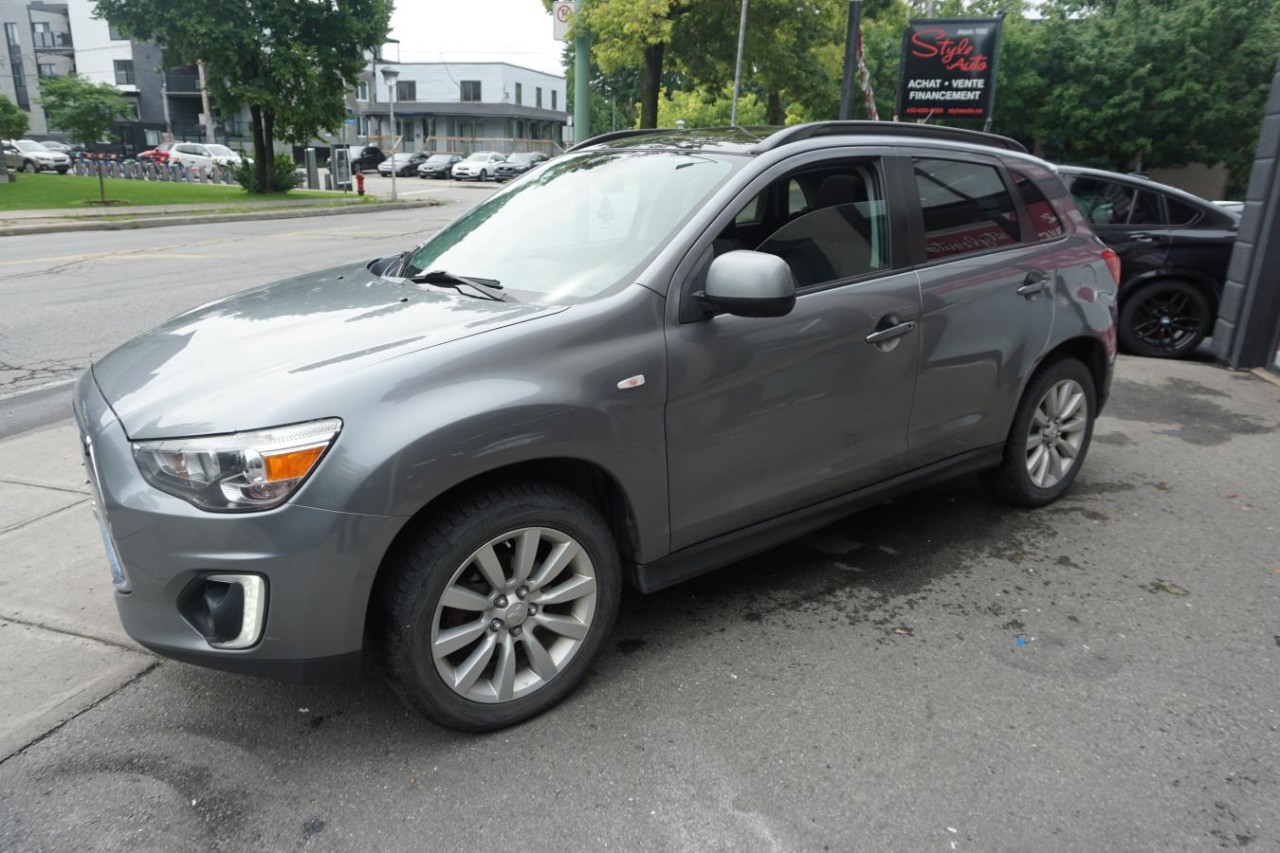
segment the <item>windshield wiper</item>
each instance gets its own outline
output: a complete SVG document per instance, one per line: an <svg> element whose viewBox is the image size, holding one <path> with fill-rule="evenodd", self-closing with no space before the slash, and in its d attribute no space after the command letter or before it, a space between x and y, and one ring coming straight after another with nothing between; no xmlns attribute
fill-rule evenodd
<svg viewBox="0 0 1280 853"><path fill-rule="evenodd" d="M489 279L466 277L454 274L444 270L432 270L412 276L410 280L416 283L422 283L457 288L466 286L481 294L483 298L487 298L496 301L507 301L509 297L502 292L502 285L497 280Z"/></svg>

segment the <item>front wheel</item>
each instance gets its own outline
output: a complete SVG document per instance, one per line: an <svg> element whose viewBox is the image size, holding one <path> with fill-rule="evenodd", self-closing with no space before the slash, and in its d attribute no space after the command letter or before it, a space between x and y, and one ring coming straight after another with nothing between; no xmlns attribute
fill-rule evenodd
<svg viewBox="0 0 1280 853"><path fill-rule="evenodd" d="M1185 281L1163 281L1145 284L1125 300L1119 316L1118 331L1119 341L1127 350L1139 356L1174 358L1191 354L1207 334L1213 321L1209 300L1200 288Z"/></svg>
<svg viewBox="0 0 1280 853"><path fill-rule="evenodd" d="M376 591L381 623L378 641L381 663L393 688L407 704L437 724L462 731L490 731L522 722L554 706L577 686L601 652L616 616L622 586L619 559L611 531L594 508L573 492L544 483L515 483L472 494L437 514L389 557Z"/></svg>
<svg viewBox="0 0 1280 853"><path fill-rule="evenodd" d="M1092 374L1079 360L1065 358L1046 365L1031 380L1020 401L1005 446L1001 465L981 475L984 485L998 499L1020 506L1039 507L1055 501L1068 489L1080 470L1090 444L1096 415L1096 392Z"/></svg>
<svg viewBox="0 0 1280 853"><path fill-rule="evenodd" d="M24 162L23 171L29 174L35 174L38 170L36 164L32 161L29 160Z"/></svg>

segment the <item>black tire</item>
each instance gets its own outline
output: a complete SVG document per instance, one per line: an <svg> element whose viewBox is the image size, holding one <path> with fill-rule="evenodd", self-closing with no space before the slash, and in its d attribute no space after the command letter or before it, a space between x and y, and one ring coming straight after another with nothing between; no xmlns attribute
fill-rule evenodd
<svg viewBox="0 0 1280 853"><path fill-rule="evenodd" d="M32 161L28 160L23 163L23 171L29 174L35 174L38 170L37 165Z"/></svg>
<svg viewBox="0 0 1280 853"><path fill-rule="evenodd" d="M1209 332L1214 319L1210 300L1202 288L1185 281L1167 280L1148 283L1140 287L1124 300L1119 317L1118 335L1121 345L1129 352L1146 357L1175 358L1191 355Z"/></svg>
<svg viewBox="0 0 1280 853"><path fill-rule="evenodd" d="M407 705L437 724L463 732L494 731L527 720L553 707L577 687L603 649L617 614L622 582L617 548L608 526L592 506L571 491L546 483L516 482L471 493L438 512L401 540L380 572L375 592L372 634L379 661L393 689ZM497 614L470 608L450 609L440 601L445 592L465 587L492 602L496 599L490 585L485 584L471 557L502 536L529 528L540 528L568 538L579 545L587 563L572 563L548 576L538 590L534 568L524 604L537 604L538 597L568 580L579 580L579 567L588 564L596 582L588 601L543 604L544 612L511 615L518 594L513 586L505 615L515 626L481 633L449 655L467 658L492 638L492 655L486 658L473 685L496 691L504 641L513 667L526 666L518 672L530 693L501 701L477 701L461 694L444 678L431 651L437 616L443 631L487 623ZM542 683L529 652L543 643L573 642L539 624L542 618L565 615L561 608L583 606L590 615L586 632L574 650L561 656L558 670ZM514 551L505 541L493 548L508 581L514 572ZM443 656L441 665L462 672L465 664ZM540 560L548 543L538 539Z"/></svg>
<svg viewBox="0 0 1280 853"><path fill-rule="evenodd" d="M1097 414L1096 391L1093 376L1083 363L1073 358L1063 358L1042 366L1029 383L1020 401L1006 441L1001 465L980 475L984 486L997 500L1023 507L1040 507L1056 501L1070 486L1083 465L1090 443ZM1037 411L1046 400L1049 391L1071 381L1082 391L1084 411L1082 428L1070 430L1048 427L1055 443L1050 448L1058 459L1064 454L1057 448L1074 440L1075 433L1081 433L1071 463L1056 481L1042 485L1033 480L1031 466L1040 459L1031 457L1047 431L1036 422ZM1033 423L1037 434L1033 440Z"/></svg>

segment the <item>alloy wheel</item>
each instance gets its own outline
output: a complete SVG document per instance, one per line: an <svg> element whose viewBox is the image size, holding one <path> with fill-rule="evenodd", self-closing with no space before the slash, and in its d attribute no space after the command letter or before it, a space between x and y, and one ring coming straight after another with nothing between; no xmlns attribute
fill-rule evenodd
<svg viewBox="0 0 1280 853"><path fill-rule="evenodd" d="M1052 488L1064 478L1074 465L1081 452L1088 424L1088 404L1084 388L1073 379L1064 379L1050 386L1039 402L1033 414L1026 444L1026 467L1032 483L1042 489Z"/></svg>
<svg viewBox="0 0 1280 853"><path fill-rule="evenodd" d="M1157 290L1146 298L1137 306L1132 323L1132 334L1141 343L1155 350L1171 353L1180 351L1199 341L1202 336L1205 319L1198 301L1185 291L1179 289Z"/></svg>
<svg viewBox="0 0 1280 853"><path fill-rule="evenodd" d="M430 649L438 674L451 690L469 700L482 703L503 703L529 695L550 683L580 651L596 613L597 583L595 568L585 549L572 536L553 528L531 527L506 532L481 546L456 570L438 600L431 625Z"/></svg>

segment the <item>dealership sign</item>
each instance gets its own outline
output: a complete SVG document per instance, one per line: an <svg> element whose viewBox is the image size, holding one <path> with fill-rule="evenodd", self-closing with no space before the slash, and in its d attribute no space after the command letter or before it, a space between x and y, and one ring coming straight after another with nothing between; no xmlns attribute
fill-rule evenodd
<svg viewBox="0 0 1280 853"><path fill-rule="evenodd" d="M996 61L1002 22L1000 18L986 19L945 19L911 20L904 37L902 70L897 109L898 117L903 120L926 120L957 119L989 122L994 105Z"/></svg>

